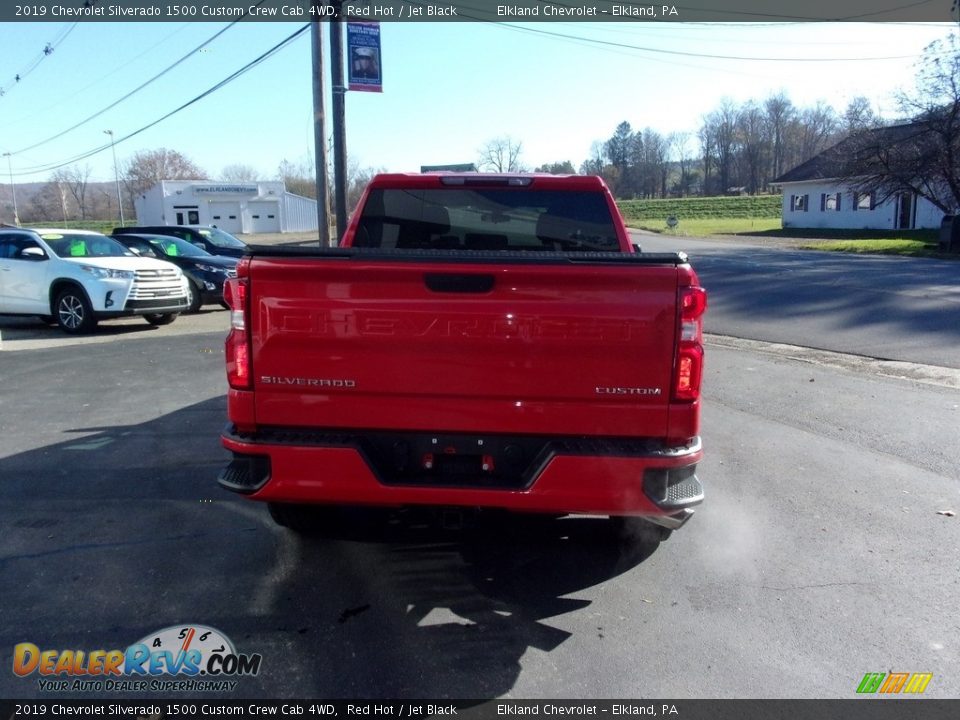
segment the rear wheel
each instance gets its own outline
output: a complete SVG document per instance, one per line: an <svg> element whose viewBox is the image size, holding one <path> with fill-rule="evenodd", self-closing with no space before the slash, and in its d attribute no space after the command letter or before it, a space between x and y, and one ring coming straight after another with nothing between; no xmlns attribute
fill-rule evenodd
<svg viewBox="0 0 960 720"><path fill-rule="evenodd" d="M158 326L167 325L173 322L179 313L155 313L153 314L144 314L143 317L149 325Z"/></svg>
<svg viewBox="0 0 960 720"><path fill-rule="evenodd" d="M268 503L269 514L276 524L289 529L296 533L305 535L316 534L323 525L323 513L320 508L314 506L279 503Z"/></svg>
<svg viewBox="0 0 960 720"><path fill-rule="evenodd" d="M668 538L673 531L651 523L641 517L611 517L611 523L612 529L616 534L619 545L620 558L619 562L628 567L643 561L656 551L660 543Z"/></svg>
<svg viewBox="0 0 960 720"><path fill-rule="evenodd" d="M70 334L81 334L90 332L97 326L97 320L94 316L91 306L84 292L78 288L70 287L60 292L55 303L56 321L61 330Z"/></svg>
<svg viewBox="0 0 960 720"><path fill-rule="evenodd" d="M656 525L641 517L622 516L624 517L610 517L614 527L621 536L638 542L642 544L651 544L655 545L669 538L672 533L669 529Z"/></svg>
<svg viewBox="0 0 960 720"><path fill-rule="evenodd" d="M386 511L381 508L307 504L268 503L268 509L272 519L278 524L300 535L333 539L356 539L372 537L386 528Z"/></svg>

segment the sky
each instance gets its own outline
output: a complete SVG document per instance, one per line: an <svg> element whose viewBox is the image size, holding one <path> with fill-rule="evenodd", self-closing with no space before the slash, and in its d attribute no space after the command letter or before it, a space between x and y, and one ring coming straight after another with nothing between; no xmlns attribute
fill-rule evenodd
<svg viewBox="0 0 960 720"><path fill-rule="evenodd" d="M865 95L884 118L897 118L895 91L912 86L921 52L930 42L957 31L957 25L922 23L437 23L394 22L381 24L383 93L346 93L347 158L360 167L399 172L418 171L421 165L477 162L480 148L493 138L508 136L522 144L522 162L529 167L568 160L577 168L589 155L592 142L607 140L622 120L636 129L695 133L703 118L727 97L739 104L783 91L798 108L824 101L841 112L852 98ZM0 182L44 182L58 164L89 169L91 181L113 181L114 169L108 130L113 130L120 166L137 151L165 148L183 153L215 180L228 165L252 165L264 180L276 179L281 161L312 163L313 146L310 32L305 32L275 54L215 92L130 139L122 139L202 94L302 27L302 23L256 22L228 23L15 23L0 23L0 151ZM201 50L125 100L119 100L199 46ZM329 70L329 40L324 27L324 49ZM332 134L329 92L327 134Z"/></svg>

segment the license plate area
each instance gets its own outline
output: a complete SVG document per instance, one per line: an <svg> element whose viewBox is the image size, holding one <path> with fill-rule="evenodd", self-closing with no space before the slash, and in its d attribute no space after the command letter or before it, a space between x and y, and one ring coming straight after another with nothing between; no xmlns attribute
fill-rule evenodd
<svg viewBox="0 0 960 720"><path fill-rule="evenodd" d="M488 488L495 489L521 489L528 486L537 475L548 453L548 443L545 439L492 436L421 434L372 435L364 440L363 449L381 482L387 485Z"/></svg>

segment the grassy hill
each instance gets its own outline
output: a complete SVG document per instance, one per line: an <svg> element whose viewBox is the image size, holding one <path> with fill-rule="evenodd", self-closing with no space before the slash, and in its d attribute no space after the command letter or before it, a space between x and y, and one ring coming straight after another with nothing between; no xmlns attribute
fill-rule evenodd
<svg viewBox="0 0 960 720"><path fill-rule="evenodd" d="M772 218L781 219L782 195L765 195L763 196L698 197L639 200L623 200L617 202L628 224L638 221L658 221L663 222L671 215L676 217L680 222L684 220L730 218Z"/></svg>

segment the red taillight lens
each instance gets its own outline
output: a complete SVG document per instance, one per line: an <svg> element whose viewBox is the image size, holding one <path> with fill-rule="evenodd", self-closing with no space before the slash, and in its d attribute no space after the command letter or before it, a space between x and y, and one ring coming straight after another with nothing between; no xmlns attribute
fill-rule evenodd
<svg viewBox="0 0 960 720"><path fill-rule="evenodd" d="M251 367L250 346L246 320L248 309L248 286L246 278L231 278L226 281L224 288L224 299L230 308L231 329L225 343L226 368L228 383L232 389L249 389L251 385Z"/></svg>
<svg viewBox="0 0 960 720"><path fill-rule="evenodd" d="M701 317L704 313L707 307L707 298L705 290L699 287L689 287L681 289L681 318L684 320L695 320Z"/></svg>
<svg viewBox="0 0 960 720"><path fill-rule="evenodd" d="M674 396L676 400L692 401L699 398L703 363L703 351L700 345L690 347L680 349L678 358Z"/></svg>
<svg viewBox="0 0 960 720"><path fill-rule="evenodd" d="M703 361L702 332L702 317L707 307L706 291L699 287L682 287L680 291L679 299L680 315L678 345L674 375L673 398L678 401L694 401L699 398L702 375Z"/></svg>

